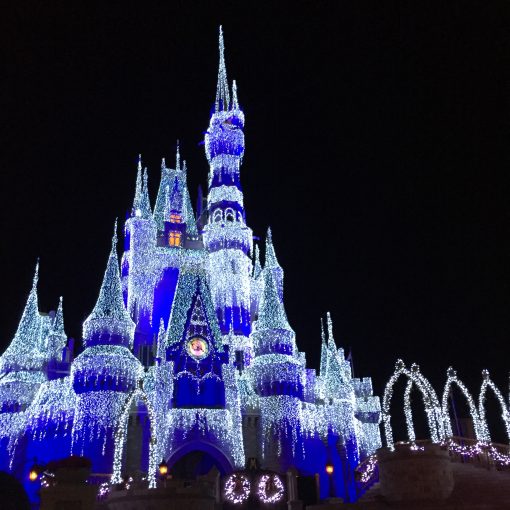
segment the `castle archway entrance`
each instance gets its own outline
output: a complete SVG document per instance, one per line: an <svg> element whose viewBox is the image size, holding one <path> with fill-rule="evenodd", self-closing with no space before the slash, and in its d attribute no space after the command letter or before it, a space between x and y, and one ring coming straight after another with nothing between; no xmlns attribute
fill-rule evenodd
<svg viewBox="0 0 510 510"><path fill-rule="evenodd" d="M168 460L169 470L173 477L178 478L194 479L198 476L203 476L216 469L222 476L232 472L234 469L232 463L224 453L217 447L209 443L201 441L193 441L181 447L172 454Z"/></svg>

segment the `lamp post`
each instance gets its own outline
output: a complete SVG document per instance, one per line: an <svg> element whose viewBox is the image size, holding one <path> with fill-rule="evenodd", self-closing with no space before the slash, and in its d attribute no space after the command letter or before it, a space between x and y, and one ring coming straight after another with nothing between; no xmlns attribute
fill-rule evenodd
<svg viewBox="0 0 510 510"><path fill-rule="evenodd" d="M329 496L330 498L334 497L334 484L333 477L334 467L332 463L328 463L325 468L327 475L328 473L329 481Z"/></svg>

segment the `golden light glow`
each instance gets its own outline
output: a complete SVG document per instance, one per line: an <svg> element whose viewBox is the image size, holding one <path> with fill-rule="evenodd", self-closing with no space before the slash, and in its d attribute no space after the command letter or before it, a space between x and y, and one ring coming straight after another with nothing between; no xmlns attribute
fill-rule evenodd
<svg viewBox="0 0 510 510"><path fill-rule="evenodd" d="M160 475L167 475L168 471L168 467L166 463L164 461L159 465L159 469Z"/></svg>
<svg viewBox="0 0 510 510"><path fill-rule="evenodd" d="M326 466L326 471L329 475L333 474L334 470L334 469L333 465L329 464L327 465Z"/></svg>
<svg viewBox="0 0 510 510"><path fill-rule="evenodd" d="M174 214L174 213L170 215L170 223L181 223L182 221L182 216L178 214Z"/></svg>
<svg viewBox="0 0 510 510"><path fill-rule="evenodd" d="M29 473L29 478L31 482L36 481L38 477L38 473L35 469L31 469Z"/></svg>
<svg viewBox="0 0 510 510"><path fill-rule="evenodd" d="M180 246L181 244L181 233L179 232L170 232L169 235L169 246Z"/></svg>

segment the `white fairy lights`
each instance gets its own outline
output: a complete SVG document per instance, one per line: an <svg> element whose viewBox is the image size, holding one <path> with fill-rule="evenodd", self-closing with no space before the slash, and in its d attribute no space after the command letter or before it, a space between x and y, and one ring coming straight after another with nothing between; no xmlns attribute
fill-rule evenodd
<svg viewBox="0 0 510 510"><path fill-rule="evenodd" d="M250 494L251 486L250 482L246 476L242 474L238 473L234 473L226 479L224 490L224 494L225 500L231 503L236 504L241 504L245 502L248 498Z"/></svg>
<svg viewBox="0 0 510 510"><path fill-rule="evenodd" d="M260 477L258 484L257 492L258 496L262 503L269 504L273 504L279 502L283 498L284 494L284 486L282 481L280 477L276 474L265 474Z"/></svg>

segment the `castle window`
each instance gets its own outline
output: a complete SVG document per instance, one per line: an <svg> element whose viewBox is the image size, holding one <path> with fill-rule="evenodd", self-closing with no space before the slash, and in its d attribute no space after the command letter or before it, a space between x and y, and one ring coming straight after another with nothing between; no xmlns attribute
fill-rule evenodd
<svg viewBox="0 0 510 510"><path fill-rule="evenodd" d="M222 212L220 209L216 209L214 212L213 217L213 222L217 223L222 221Z"/></svg>
<svg viewBox="0 0 510 510"><path fill-rule="evenodd" d="M235 217L233 209L229 208L225 210L226 221L231 222L235 221Z"/></svg>
<svg viewBox="0 0 510 510"><path fill-rule="evenodd" d="M169 246L180 246L181 244L181 233L179 232L170 232L169 235Z"/></svg>
<svg viewBox="0 0 510 510"><path fill-rule="evenodd" d="M182 221L182 216L178 214L174 213L173 212L170 216L170 223L181 223Z"/></svg>

